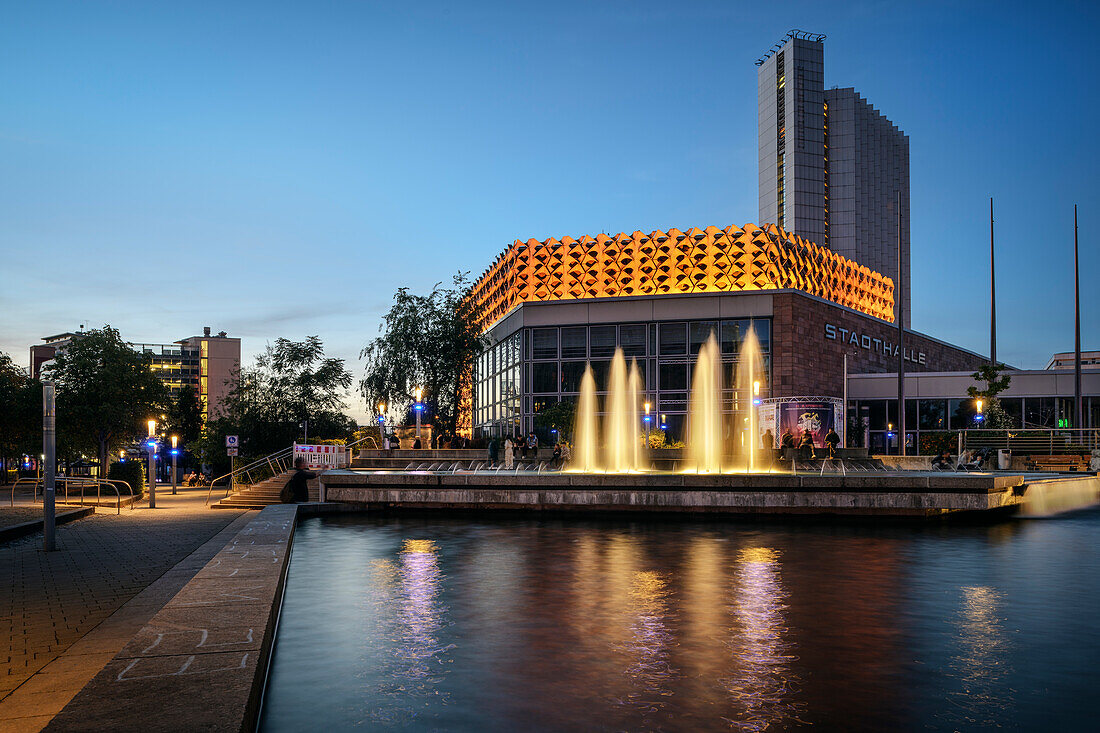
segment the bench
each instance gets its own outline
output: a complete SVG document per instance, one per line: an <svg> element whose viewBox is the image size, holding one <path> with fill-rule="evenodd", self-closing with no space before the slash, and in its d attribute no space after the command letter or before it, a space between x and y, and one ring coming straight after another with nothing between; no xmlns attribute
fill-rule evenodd
<svg viewBox="0 0 1100 733"><path fill-rule="evenodd" d="M1031 455L1028 460L1028 467L1035 470L1054 471L1065 471L1082 472L1088 469L1088 462L1085 457L1077 455Z"/></svg>

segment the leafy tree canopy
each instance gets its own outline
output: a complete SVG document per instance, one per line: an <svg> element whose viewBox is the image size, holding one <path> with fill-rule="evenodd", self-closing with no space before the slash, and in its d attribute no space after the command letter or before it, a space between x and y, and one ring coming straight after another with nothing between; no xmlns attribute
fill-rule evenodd
<svg viewBox="0 0 1100 733"><path fill-rule="evenodd" d="M355 422L342 412L345 408L343 397L354 380L341 359L325 357L322 341L315 335L301 342L279 338L256 358L254 366L241 371L216 419L209 423L199 446L205 460L220 466L225 463L224 435L239 435L244 454L255 459L277 451L303 438L302 423L308 420L309 440L348 438L355 429Z"/></svg>
<svg viewBox="0 0 1100 733"><path fill-rule="evenodd" d="M150 358L135 351L121 338L117 330L105 325L103 329L94 329L75 339L43 371L45 379L53 380L57 385L58 434L59 452L65 450L96 451L101 465L106 465L108 453L120 445L142 437L147 433L146 420L162 415L166 400L166 389L150 367Z"/></svg>
<svg viewBox="0 0 1100 733"><path fill-rule="evenodd" d="M1017 427L1012 419L999 403L998 395L1010 387L1011 375L1004 373L1008 368L1002 363L995 364L984 364L970 376L981 384L971 386L967 388L968 395L973 398L981 398L986 402L983 407L984 419L984 427L995 429L1001 429Z"/></svg>
<svg viewBox="0 0 1100 733"><path fill-rule="evenodd" d="M1003 392L1010 386L1011 376L1004 373L1008 368L1003 364L984 364L970 376L976 381L985 384L968 387L967 392L970 397L976 398L980 397L989 400L995 399L999 393Z"/></svg>
<svg viewBox="0 0 1100 733"><path fill-rule="evenodd" d="M388 411L399 414L406 412L415 400L414 389L423 387L429 420L435 424L435 434L449 435L464 427L459 423L472 382L475 360L486 344L481 334L481 310L468 296L470 289L468 272L454 275L450 288L437 283L429 295L416 295L401 287L394 296L394 303L381 324L382 335L370 342L359 354L365 362L365 374L359 385L361 393L370 407L385 401Z"/></svg>
<svg viewBox="0 0 1100 733"><path fill-rule="evenodd" d="M0 458L16 459L23 454L37 455L41 447L41 408L42 393L40 383L31 379L25 371L14 363L9 355L0 351Z"/></svg>
<svg viewBox="0 0 1100 733"><path fill-rule="evenodd" d="M183 386L176 398L170 401L168 408L167 417L166 434L178 436L181 446L187 446L199 440L203 426L203 415L202 406L197 393L191 385Z"/></svg>
<svg viewBox="0 0 1100 733"><path fill-rule="evenodd" d="M558 431L558 437L562 440L570 440L574 430L575 412L576 404L571 401L562 401L553 404L534 415L534 427L549 430L555 427Z"/></svg>

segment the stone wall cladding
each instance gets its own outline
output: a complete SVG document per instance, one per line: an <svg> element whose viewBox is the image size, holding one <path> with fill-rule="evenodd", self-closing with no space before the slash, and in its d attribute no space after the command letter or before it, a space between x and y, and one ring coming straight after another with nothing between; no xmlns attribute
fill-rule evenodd
<svg viewBox="0 0 1100 733"><path fill-rule="evenodd" d="M772 380L771 394L777 397L801 395L843 396L843 354L849 352L848 373L884 373L897 371L897 356L886 356L884 342L893 345L897 343L897 328L892 324L799 293L787 292L773 295ZM979 355L906 331L906 350L911 355L905 362L907 372L972 371L986 361ZM861 341L859 347L849 341L853 330ZM826 337L829 325L836 329L835 338ZM862 347L869 340L871 348ZM917 363L923 353L924 363Z"/></svg>

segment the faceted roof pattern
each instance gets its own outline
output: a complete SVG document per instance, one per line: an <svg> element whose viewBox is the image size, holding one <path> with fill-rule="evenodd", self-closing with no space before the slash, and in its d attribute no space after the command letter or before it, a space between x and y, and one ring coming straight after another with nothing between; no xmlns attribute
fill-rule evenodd
<svg viewBox="0 0 1100 733"><path fill-rule="evenodd" d="M591 237L514 241L473 284L471 294L487 328L521 303L612 297L758 291L781 289L797 289L887 321L893 321L894 285L890 278L771 224L762 227L749 223L742 227L715 228L624 233Z"/></svg>

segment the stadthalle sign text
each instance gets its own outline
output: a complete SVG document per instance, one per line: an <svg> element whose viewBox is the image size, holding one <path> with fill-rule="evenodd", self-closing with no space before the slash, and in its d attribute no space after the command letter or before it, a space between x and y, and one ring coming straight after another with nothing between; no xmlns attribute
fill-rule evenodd
<svg viewBox="0 0 1100 733"><path fill-rule="evenodd" d="M900 348L892 342L870 336L832 324L826 323L824 327L825 338L831 340L840 340L845 343L858 346L863 349L889 356L897 356ZM907 361L922 365L926 365L926 354L906 347L903 358Z"/></svg>

